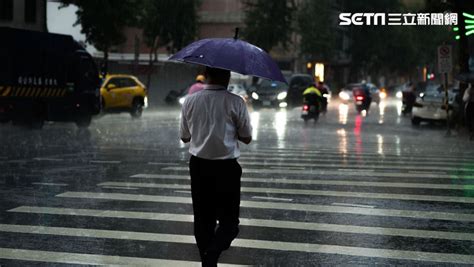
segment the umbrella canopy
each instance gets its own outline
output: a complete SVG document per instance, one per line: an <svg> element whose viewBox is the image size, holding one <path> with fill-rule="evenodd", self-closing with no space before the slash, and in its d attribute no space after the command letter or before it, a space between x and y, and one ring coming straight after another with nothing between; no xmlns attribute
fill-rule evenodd
<svg viewBox="0 0 474 267"><path fill-rule="evenodd" d="M173 60L229 70L235 72L245 75L249 75L287 83L276 63L271 58L267 53L258 47L244 41L234 38L210 38L197 41L190 44L168 59Z"/></svg>

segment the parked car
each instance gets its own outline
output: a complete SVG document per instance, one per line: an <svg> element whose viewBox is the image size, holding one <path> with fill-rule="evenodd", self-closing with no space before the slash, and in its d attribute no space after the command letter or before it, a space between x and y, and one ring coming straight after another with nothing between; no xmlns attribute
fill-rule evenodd
<svg viewBox="0 0 474 267"><path fill-rule="evenodd" d="M228 91L237 95L241 96L246 103L248 100L248 96L247 92L245 88L242 84L238 83L232 83L228 85Z"/></svg>
<svg viewBox="0 0 474 267"><path fill-rule="evenodd" d="M445 92L440 84L429 84L424 91L420 93L415 102L412 112L412 117L411 121L413 125L419 125L423 121L443 121L447 119L447 114L445 104ZM450 116L452 112L451 108L457 93L460 91L452 87L448 92L448 103L450 107Z"/></svg>
<svg viewBox="0 0 474 267"><path fill-rule="evenodd" d="M288 105L287 101L288 87L285 83L280 82L261 79L255 86L250 89L250 94L252 102L252 106L255 108L268 107L273 107L277 108L279 107L284 108Z"/></svg>
<svg viewBox="0 0 474 267"><path fill-rule="evenodd" d="M305 89L306 89L311 85L314 83L313 77L311 75L307 74L296 74L292 75L289 81L289 86L287 95L287 99L288 105L293 106L297 106L302 105L303 101L303 99L302 95Z"/></svg>
<svg viewBox="0 0 474 267"><path fill-rule="evenodd" d="M144 108L148 107L147 91L144 85L136 77L129 75L117 74L115 75L107 75L105 78L100 91L102 99L102 110L107 113L124 112L130 112L131 116L138 119L142 114Z"/></svg>

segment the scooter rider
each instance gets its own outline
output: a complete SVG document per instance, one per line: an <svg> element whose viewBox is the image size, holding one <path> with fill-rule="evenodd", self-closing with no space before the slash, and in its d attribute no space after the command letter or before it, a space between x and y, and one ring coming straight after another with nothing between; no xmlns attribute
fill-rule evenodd
<svg viewBox="0 0 474 267"><path fill-rule="evenodd" d="M321 110L324 112L326 112L328 103L328 99L327 98L329 94L329 90L327 86L325 85L323 81L318 81L318 83L316 87L320 92L322 96L321 99Z"/></svg>
<svg viewBox="0 0 474 267"><path fill-rule="evenodd" d="M315 84L313 84L307 88L303 93L303 103L305 103L309 105L317 105L321 103L322 99L322 94Z"/></svg>

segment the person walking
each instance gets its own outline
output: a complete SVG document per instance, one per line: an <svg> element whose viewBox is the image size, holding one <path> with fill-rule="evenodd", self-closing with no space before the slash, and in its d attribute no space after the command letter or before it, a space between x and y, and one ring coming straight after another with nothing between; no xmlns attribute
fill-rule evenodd
<svg viewBox="0 0 474 267"><path fill-rule="evenodd" d="M247 108L242 98L227 91L230 75L228 70L206 67L206 74L207 82L203 90L188 96L183 105L181 113L180 136L182 141L186 143L190 142L189 151L191 155L189 165L191 180L191 189L194 218L194 233L203 266L216 266L221 252L229 248L233 240L238 234L241 178L242 170L237 160L240 155L238 140L248 145L252 139L252 129Z"/></svg>
<svg viewBox="0 0 474 267"><path fill-rule="evenodd" d="M197 92L202 90L204 86L205 76L200 74L196 76L195 83L191 85L188 91L189 96L190 95Z"/></svg>
<svg viewBox="0 0 474 267"><path fill-rule="evenodd" d="M463 100L465 104L465 113L466 123L469 131L470 139L470 140L474 140L474 91L472 83L471 83L469 87L467 88L466 89L463 96Z"/></svg>

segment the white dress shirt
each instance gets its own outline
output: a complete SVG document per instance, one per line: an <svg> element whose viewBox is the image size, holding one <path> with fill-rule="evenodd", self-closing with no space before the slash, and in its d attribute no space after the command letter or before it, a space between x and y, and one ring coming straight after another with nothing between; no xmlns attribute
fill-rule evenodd
<svg viewBox="0 0 474 267"><path fill-rule="evenodd" d="M205 159L231 159L238 158L240 155L238 140L238 136L243 137L251 137L252 129L246 104L240 96L230 93L223 86L215 85L205 85L204 89L196 93L187 96L182 108L181 117L180 134L183 139L191 138L189 152L194 156Z"/></svg>

